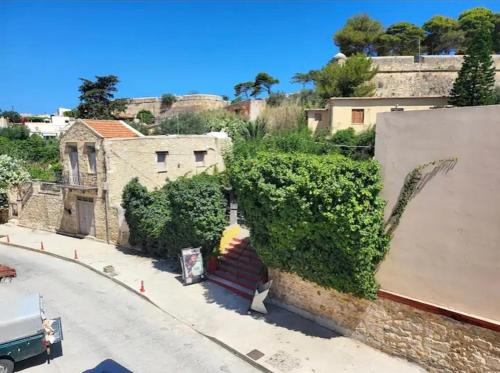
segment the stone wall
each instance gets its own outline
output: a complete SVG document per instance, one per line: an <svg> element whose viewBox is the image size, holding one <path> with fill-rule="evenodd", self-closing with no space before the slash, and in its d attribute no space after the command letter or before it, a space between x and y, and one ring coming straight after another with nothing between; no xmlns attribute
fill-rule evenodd
<svg viewBox="0 0 500 373"><path fill-rule="evenodd" d="M36 229L41 229L55 231L60 229L63 213L63 196L62 189L56 185L47 183L33 182L33 193L26 203L19 215L19 224L25 226Z"/></svg>
<svg viewBox="0 0 500 373"><path fill-rule="evenodd" d="M33 193L26 203L19 216L19 224L30 228L46 230L70 235L79 236L79 221L77 207L77 201L78 197L92 198L94 202L94 212L95 238L103 240L107 239L106 229L105 208L105 200L102 194L98 194L97 190L84 190L72 189L58 184L39 182L33 182ZM118 237L118 231L110 226L109 229L110 241L117 241ZM109 211L112 217L113 211Z"/></svg>
<svg viewBox="0 0 500 373"><path fill-rule="evenodd" d="M416 362L432 372L500 372L500 333L484 328L460 322L447 317L427 312L386 299L371 301L321 287L311 282L303 280L299 276L271 269L269 274L274 281L271 290L271 297L277 303L291 310L316 321L345 335L351 336L385 352Z"/></svg>
<svg viewBox="0 0 500 373"><path fill-rule="evenodd" d="M373 57L372 60L374 65L378 68L378 72L373 81L376 86L376 97L411 96L448 95L451 88L463 61L463 56L421 56L420 62L415 62L414 56L389 56L387 57ZM500 55L494 55L493 57L496 68L496 77L497 85L500 85Z"/></svg>
<svg viewBox="0 0 500 373"><path fill-rule="evenodd" d="M127 107L125 111L122 115L125 118L135 118L138 112L142 110L148 110L152 112L155 118L159 119L176 116L182 113L191 112L195 112L222 108L228 105L228 102L224 100L221 96L204 94L194 94L192 95L176 96L177 101L170 106L163 105L160 97L132 98L127 100Z"/></svg>

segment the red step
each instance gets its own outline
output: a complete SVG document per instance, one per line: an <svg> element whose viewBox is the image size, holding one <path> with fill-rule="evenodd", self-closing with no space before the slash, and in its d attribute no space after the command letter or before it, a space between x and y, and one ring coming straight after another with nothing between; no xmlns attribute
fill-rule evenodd
<svg viewBox="0 0 500 373"><path fill-rule="evenodd" d="M253 291L252 291L237 284L231 282L214 274L209 274L208 279L213 282L220 286L225 288L230 291L240 296L249 300L253 300Z"/></svg>
<svg viewBox="0 0 500 373"><path fill-rule="evenodd" d="M222 268L217 270L214 274L233 283L237 284L252 291L256 289L257 281L253 282L243 278L237 276L237 275L224 271Z"/></svg>
<svg viewBox="0 0 500 373"><path fill-rule="evenodd" d="M252 257L245 255L244 255L237 251L230 250L225 253L221 256L228 258L243 262L243 263L250 264L261 264L261 262L259 258Z"/></svg>
<svg viewBox="0 0 500 373"><path fill-rule="evenodd" d="M242 262L237 259L224 255L218 260L222 263L223 262L232 267L236 269L241 269L247 272L251 273L255 275L259 275L262 267L262 263L250 263Z"/></svg>
<svg viewBox="0 0 500 373"><path fill-rule="evenodd" d="M246 280L254 282L258 282L260 279L260 274L257 274L246 271L240 268L236 268L233 266L226 263L221 262L220 264L219 262L219 268L226 272L230 273L235 276L246 279Z"/></svg>

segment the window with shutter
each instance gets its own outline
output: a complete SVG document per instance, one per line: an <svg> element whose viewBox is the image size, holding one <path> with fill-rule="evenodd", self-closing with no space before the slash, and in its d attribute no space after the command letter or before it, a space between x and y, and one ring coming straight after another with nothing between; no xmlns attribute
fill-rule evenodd
<svg viewBox="0 0 500 373"><path fill-rule="evenodd" d="M352 119L351 123L354 124L364 124L364 109L352 109Z"/></svg>

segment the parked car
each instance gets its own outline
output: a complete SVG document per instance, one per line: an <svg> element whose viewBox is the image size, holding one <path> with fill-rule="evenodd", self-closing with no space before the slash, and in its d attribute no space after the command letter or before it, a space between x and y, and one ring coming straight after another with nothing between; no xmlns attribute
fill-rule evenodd
<svg viewBox="0 0 500 373"><path fill-rule="evenodd" d="M0 373L10 373L14 372L15 364L20 361L45 353L50 354L50 346L56 343L60 343L63 339L61 318L48 319L43 308L42 296L35 294L34 295L12 296L0 300L0 344Z"/></svg>

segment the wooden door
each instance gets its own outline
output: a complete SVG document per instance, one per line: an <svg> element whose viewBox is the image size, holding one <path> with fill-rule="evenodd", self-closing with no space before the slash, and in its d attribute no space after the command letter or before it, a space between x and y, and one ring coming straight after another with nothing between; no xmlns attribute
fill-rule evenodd
<svg viewBox="0 0 500 373"><path fill-rule="evenodd" d="M79 225L79 234L86 235L95 236L95 229L94 208L94 204L93 200L89 200L77 199L77 206Z"/></svg>

